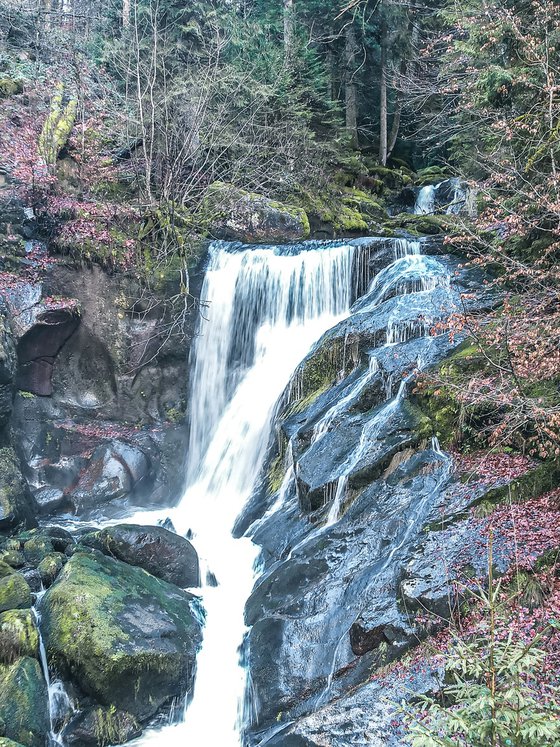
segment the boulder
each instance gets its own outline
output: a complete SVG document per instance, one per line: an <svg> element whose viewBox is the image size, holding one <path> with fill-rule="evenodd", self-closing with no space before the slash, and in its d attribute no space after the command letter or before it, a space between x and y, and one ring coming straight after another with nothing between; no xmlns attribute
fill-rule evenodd
<svg viewBox="0 0 560 747"><path fill-rule="evenodd" d="M30 610L9 610L0 614L0 662L4 664L10 664L22 656L37 658L39 649L39 639L37 630Z"/></svg>
<svg viewBox="0 0 560 747"><path fill-rule="evenodd" d="M193 685L196 654L201 641L201 626L191 606L193 596L141 570L93 551L89 554L77 552L68 562L55 583L45 595L42 605L43 632L50 666L63 677L70 680L85 693L94 697L100 704L125 710L140 720L148 719L170 698L181 696Z"/></svg>
<svg viewBox="0 0 560 747"><path fill-rule="evenodd" d="M124 524L111 527L85 536L81 539L82 544L88 545L131 565L141 567L149 573L168 582L184 588L198 586L200 582L198 557L195 549L188 540L162 527L156 526L150 527Z"/></svg>
<svg viewBox="0 0 560 747"><path fill-rule="evenodd" d="M123 441L114 440L107 444L99 446L94 452L87 468L70 496L72 502L77 512L83 511L107 502L124 497L132 492L143 480L147 481L150 474L150 461L142 450Z"/></svg>
<svg viewBox="0 0 560 747"><path fill-rule="evenodd" d="M79 713L65 728L63 734L64 744L70 747L104 747L109 744L123 744L141 735L142 729L137 720L131 714L111 708L96 707L87 709Z"/></svg>
<svg viewBox="0 0 560 747"><path fill-rule="evenodd" d="M21 473L19 461L14 450L10 447L0 448L0 530L11 528L19 523L30 520L31 514L31 499L25 482Z"/></svg>
<svg viewBox="0 0 560 747"><path fill-rule="evenodd" d="M5 736L27 747L44 747L49 727L48 716L48 702L47 687L39 663L35 658L23 657L11 665L0 665L0 717L5 723Z"/></svg>
<svg viewBox="0 0 560 747"><path fill-rule="evenodd" d="M32 601L30 588L24 577L18 573L13 574L0 579L0 612L18 609L27 609L31 607Z"/></svg>
<svg viewBox="0 0 560 747"><path fill-rule="evenodd" d="M309 222L306 212L301 208L273 201L262 195L246 192L230 184L215 182L209 189L206 199L206 207L208 214L213 216L210 231L214 237L229 240L236 240L248 243L277 243L295 241L307 238L310 232Z"/></svg>
<svg viewBox="0 0 560 747"><path fill-rule="evenodd" d="M62 553L51 553L42 559L37 567L43 586L47 588L52 585L66 561L66 556Z"/></svg>

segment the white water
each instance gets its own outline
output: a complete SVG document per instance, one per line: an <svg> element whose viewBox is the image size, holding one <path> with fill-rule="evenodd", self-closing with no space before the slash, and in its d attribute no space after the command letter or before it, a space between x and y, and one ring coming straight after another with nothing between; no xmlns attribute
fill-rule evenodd
<svg viewBox="0 0 560 747"><path fill-rule="evenodd" d="M64 743L61 735L62 727L67 716L74 712L74 707L61 680L51 680L48 666L46 650L40 628L41 617L40 604L45 593L44 589L37 594L32 611L39 637L39 655L41 666L47 687L49 715L49 733L47 738L49 747L63 747Z"/></svg>
<svg viewBox="0 0 560 747"><path fill-rule="evenodd" d="M428 185L421 188L417 196L417 197L413 213L422 215L433 214L435 209L435 190L438 185Z"/></svg>
<svg viewBox="0 0 560 747"><path fill-rule="evenodd" d="M201 592L206 615L203 645L197 661L197 674L193 698L180 723L149 732L135 744L239 747L242 704L247 676L238 652L245 633L244 606L254 584L257 549L247 538L232 538L234 523L254 489L266 453L275 405L295 368L321 334L349 313L354 247L315 248L292 255L277 254L271 249L228 251L228 247L217 243L213 248L201 297L209 301L206 321L202 321L195 347L191 397L191 439L186 491L178 507L170 513L177 532L192 531L192 540L200 556L203 580L208 570L217 578L218 586L205 585Z"/></svg>

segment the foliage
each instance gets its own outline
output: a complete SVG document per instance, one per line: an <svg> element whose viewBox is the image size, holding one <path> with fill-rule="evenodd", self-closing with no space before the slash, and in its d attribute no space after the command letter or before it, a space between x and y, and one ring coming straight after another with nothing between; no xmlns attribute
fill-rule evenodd
<svg viewBox="0 0 560 747"><path fill-rule="evenodd" d="M498 619L503 594L501 580L494 584L492 574L492 553L490 548L489 564L490 574L488 591L480 588L477 595L483 611L477 630L469 636L453 635L450 649L445 661L445 681L437 698L425 696L404 715L409 726L408 743L414 747L542 747L556 745L560 737L560 710L555 687L542 687L539 675L546 658L546 652L538 646L547 632L557 626L555 622L526 641L514 627L504 635Z"/></svg>

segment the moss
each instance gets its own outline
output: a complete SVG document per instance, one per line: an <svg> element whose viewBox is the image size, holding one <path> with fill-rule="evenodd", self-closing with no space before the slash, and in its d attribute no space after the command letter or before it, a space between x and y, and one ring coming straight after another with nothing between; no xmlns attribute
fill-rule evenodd
<svg viewBox="0 0 560 747"><path fill-rule="evenodd" d="M54 549L50 538L38 535L24 542L23 550L26 561L34 565L38 564L48 555L52 553Z"/></svg>
<svg viewBox="0 0 560 747"><path fill-rule="evenodd" d="M0 740L0 747L22 747L24 746L19 743L7 738L1 737Z"/></svg>
<svg viewBox="0 0 560 747"><path fill-rule="evenodd" d="M407 213L402 213L387 221L388 226L394 228L399 228L415 235L436 235L451 232L456 226L449 216L445 215L415 215Z"/></svg>
<svg viewBox="0 0 560 747"><path fill-rule="evenodd" d="M13 574L0 579L0 612L16 609L30 608L32 601L30 588L24 577L18 573Z"/></svg>
<svg viewBox="0 0 560 747"><path fill-rule="evenodd" d="M4 77L0 77L0 97L8 97L19 94L23 93L23 81L21 80Z"/></svg>
<svg viewBox="0 0 560 747"><path fill-rule="evenodd" d="M0 666L0 718L6 723L6 732L5 736L18 742L27 747L44 747L46 737L48 730L48 705L47 688L38 661L29 657L23 657L11 665Z"/></svg>
<svg viewBox="0 0 560 747"><path fill-rule="evenodd" d="M188 595L170 584L159 580L142 570L94 552L75 552L43 599L44 632L50 664L105 706L116 704L140 718L150 717L167 698L186 688L190 680L195 653L200 641L199 625L191 613ZM163 628L168 633L162 636Z"/></svg>
<svg viewBox="0 0 560 747"><path fill-rule="evenodd" d="M522 502L539 496L557 487L560 483L560 460L555 460L541 463L532 470L502 486L492 489L484 494L474 505L479 506L484 503L488 507L497 505L505 502Z"/></svg>
<svg viewBox="0 0 560 747"><path fill-rule="evenodd" d="M27 488L21 473L19 461L13 449L9 447L0 448L0 526L12 526L26 519L29 514L29 509L27 497Z"/></svg>
<svg viewBox="0 0 560 747"><path fill-rule="evenodd" d="M10 664L22 656L37 658L39 650L39 636L30 610L11 610L0 613L0 661L4 664Z"/></svg>
<svg viewBox="0 0 560 747"><path fill-rule="evenodd" d="M58 83L51 101L50 110L39 137L38 148L41 155L47 164L53 166L56 162L59 154L66 143L74 126L77 110L77 98L71 98L65 105L63 104L64 92L64 84Z"/></svg>
<svg viewBox="0 0 560 747"><path fill-rule="evenodd" d="M139 725L135 718L126 712L118 711L114 705L108 708L96 708L93 713L94 727L94 732L97 742L98 747L105 747L112 744L121 744L130 740L131 736L141 732Z"/></svg>
<svg viewBox="0 0 560 747"><path fill-rule="evenodd" d="M52 553L44 557L38 564L37 569L40 574L42 583L45 587L49 587L54 581L62 569L66 559L64 554L58 552L56 553Z"/></svg>
<svg viewBox="0 0 560 747"><path fill-rule="evenodd" d="M14 572L13 568L3 560L0 560L0 579L13 574Z"/></svg>
<svg viewBox="0 0 560 747"><path fill-rule="evenodd" d="M307 408L316 398L333 384L344 367L344 341L339 339L325 341L318 350L310 355L301 365L294 375L294 385L293 390L295 394L289 404L289 413L300 412Z"/></svg>
<svg viewBox="0 0 560 747"><path fill-rule="evenodd" d="M375 178L381 180L388 189L396 190L404 188L412 183L412 178L410 174L400 169L393 169L377 165L374 165L369 168L369 174Z"/></svg>

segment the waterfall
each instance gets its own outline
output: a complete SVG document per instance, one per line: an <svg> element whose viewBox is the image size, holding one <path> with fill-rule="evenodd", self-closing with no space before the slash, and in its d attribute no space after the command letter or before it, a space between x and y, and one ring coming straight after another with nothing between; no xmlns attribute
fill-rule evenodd
<svg viewBox="0 0 560 747"><path fill-rule="evenodd" d="M303 247L287 250L275 247L252 249L217 243L213 245L201 297L209 303L201 320L193 352L193 369L191 383L191 437L186 491L171 517L177 532L192 531L192 540L199 554L203 579L211 573L218 584L206 583L201 592L206 615L203 644L197 660L197 674L192 702L187 706L181 723L148 732L137 744L180 745L215 745L221 747L239 747L242 716L241 708L247 676L238 651L245 633L244 606L256 580L254 568L258 549L248 538L233 539L232 526L254 489L265 458L276 403L297 366L320 335L347 315L350 309L354 247L348 245Z"/></svg>
<svg viewBox="0 0 560 747"><path fill-rule="evenodd" d="M438 185L428 185L423 187L419 190L414 208L414 213L420 215L433 214L435 210L435 192Z"/></svg>

